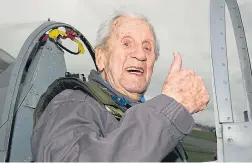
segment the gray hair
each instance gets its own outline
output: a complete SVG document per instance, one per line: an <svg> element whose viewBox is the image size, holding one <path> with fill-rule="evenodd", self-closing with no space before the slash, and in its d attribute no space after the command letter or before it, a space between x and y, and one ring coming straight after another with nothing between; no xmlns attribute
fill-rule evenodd
<svg viewBox="0 0 252 163"><path fill-rule="evenodd" d="M129 17L145 20L149 25L152 31L154 36L155 46L154 53L155 51L155 56L156 60L158 59L159 55L159 48L160 50L159 42L157 38L155 33L154 28L146 17L140 14L134 12L116 11L112 16L101 24L97 32L96 42L95 47L97 47L105 45L106 43L107 38L110 36L112 30L111 28L113 23L117 18L122 17L124 16Z"/></svg>

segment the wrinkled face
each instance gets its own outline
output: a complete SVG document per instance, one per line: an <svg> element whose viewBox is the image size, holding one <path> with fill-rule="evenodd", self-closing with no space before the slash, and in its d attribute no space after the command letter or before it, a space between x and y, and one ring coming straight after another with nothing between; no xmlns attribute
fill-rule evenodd
<svg viewBox="0 0 252 163"><path fill-rule="evenodd" d="M150 82L153 70L155 59L155 52L154 54L155 45L153 33L147 22L141 19L132 18L128 17L120 17L114 21L112 29L112 33L107 42L107 46L106 50L96 50L98 68L101 70L104 68L104 70L101 74L117 91L135 100L139 100L141 96L146 90Z"/></svg>

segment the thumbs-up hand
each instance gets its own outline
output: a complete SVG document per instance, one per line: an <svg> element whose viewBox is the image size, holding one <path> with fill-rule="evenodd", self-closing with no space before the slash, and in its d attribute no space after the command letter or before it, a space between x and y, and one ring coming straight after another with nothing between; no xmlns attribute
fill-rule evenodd
<svg viewBox="0 0 252 163"><path fill-rule="evenodd" d="M170 71L168 75L165 80L162 90L162 94L164 94L175 99L178 103L180 103L191 113L195 113L201 111L205 109L209 101L209 94L200 76L199 76L194 72L191 70L182 70L182 59L179 53L173 53L174 57L174 60L171 66Z"/></svg>

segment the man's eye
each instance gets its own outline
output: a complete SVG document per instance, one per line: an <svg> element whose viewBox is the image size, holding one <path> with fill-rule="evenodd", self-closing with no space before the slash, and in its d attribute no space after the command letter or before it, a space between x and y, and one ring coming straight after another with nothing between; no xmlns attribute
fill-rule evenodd
<svg viewBox="0 0 252 163"><path fill-rule="evenodd" d="M151 51L151 48L147 47L144 47L145 50L150 51Z"/></svg>
<svg viewBox="0 0 252 163"><path fill-rule="evenodd" d="M126 42L125 41L124 46L129 46L129 44L130 43Z"/></svg>
<svg viewBox="0 0 252 163"><path fill-rule="evenodd" d="M146 47L145 50L150 51L150 49Z"/></svg>

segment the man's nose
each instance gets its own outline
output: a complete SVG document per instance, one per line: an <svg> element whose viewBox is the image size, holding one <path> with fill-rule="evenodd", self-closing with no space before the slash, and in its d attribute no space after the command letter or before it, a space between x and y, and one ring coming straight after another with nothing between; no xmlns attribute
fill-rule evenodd
<svg viewBox="0 0 252 163"><path fill-rule="evenodd" d="M135 49L136 50L132 52L131 55L132 58L135 58L140 61L144 61L147 60L146 52L144 51L143 47L138 47Z"/></svg>

